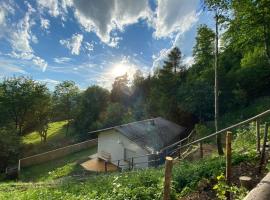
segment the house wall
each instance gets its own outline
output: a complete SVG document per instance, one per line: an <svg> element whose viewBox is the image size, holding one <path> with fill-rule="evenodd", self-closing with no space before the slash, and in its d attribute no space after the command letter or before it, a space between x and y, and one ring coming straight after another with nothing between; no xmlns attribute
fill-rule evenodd
<svg viewBox="0 0 270 200"><path fill-rule="evenodd" d="M116 130L112 129L113 130L109 130L99 133L98 138L98 152L100 155L101 151L104 151L111 154L111 160L113 164L118 165L118 160L121 160L119 164L121 168L126 169L130 166L129 165L127 161L123 161L124 157L124 150L125 148L129 150L128 152L128 156L134 157L148 154L148 152L139 146L135 143L131 141ZM134 168L143 168L148 167L148 156L144 156L139 158L134 158Z"/></svg>

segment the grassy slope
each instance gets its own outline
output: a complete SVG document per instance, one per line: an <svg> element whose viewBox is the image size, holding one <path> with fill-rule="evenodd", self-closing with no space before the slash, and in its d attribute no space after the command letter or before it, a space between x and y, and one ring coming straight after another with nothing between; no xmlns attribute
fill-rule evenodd
<svg viewBox="0 0 270 200"><path fill-rule="evenodd" d="M151 169L122 173L114 173L107 175L93 176L89 176L84 183L75 178L68 179L53 186L48 180L52 180L65 175L70 174L70 171L73 171L73 167L67 164L54 170L50 173L45 173L36 180L46 180L41 186L31 184L25 185L25 183L10 183L0 185L0 199L49 199L64 199L68 200L83 199L148 199L161 199L162 193L164 170L162 167L155 169ZM199 181L204 178L208 179L216 176L224 172L225 166L225 158L214 155L211 157L205 158L201 160L192 162L184 161L179 164L175 164L173 170L173 188L172 199L175 199L177 195L183 195L195 189ZM255 155L255 141L247 139L255 137L255 127L251 126L243 130L241 129L237 130L237 138L233 144L234 153L233 154L233 164L236 165L243 161L253 162ZM247 154L243 154L243 148L251 150ZM32 168L32 177L36 174ZM47 168L39 165L39 168ZM240 151L241 153L236 153Z"/></svg>
<svg viewBox="0 0 270 200"><path fill-rule="evenodd" d="M81 166L78 164L85 160L89 158L87 157L93 154L97 151L96 147L94 147L89 149L83 150L79 152L74 153L59 159L50 161L43 164L36 165L25 168L23 168L21 173L20 176L20 180L23 181L44 181L51 180L66 176L73 174L82 174L83 170Z"/></svg>
<svg viewBox="0 0 270 200"><path fill-rule="evenodd" d="M57 139L57 140L65 138L64 127L67 123L67 121L60 121L58 122L53 122L49 124L49 126L47 138L48 142L52 141ZM36 144L40 143L40 137L38 133L37 132L33 132L29 134L28 134L22 138L23 145L24 144Z"/></svg>
<svg viewBox="0 0 270 200"><path fill-rule="evenodd" d="M8 183L0 185L0 199L64 199L68 200L79 199L150 199L160 199L162 190L163 172L163 168L152 169L130 172L119 174L112 174L104 176L91 176L84 182L79 182L75 179L68 180L62 183L52 186L45 181L43 186L39 187L31 184L26 186L22 183ZM174 166L173 173L173 180L174 194L186 193L196 187L197 183L202 179L212 177L217 175L224 171L225 164L224 157L216 157L212 158L206 158L202 160L194 162L183 162ZM239 129L234 132L238 135L233 144L234 153L233 154L233 163L236 164L245 161L253 161L256 154L255 151L255 131L254 126L246 129ZM233 113L223 116L224 123L229 123L229 121L237 121L241 118L246 118L270 108L269 107L270 98L263 98L253 103L250 107L238 112ZM51 173L45 173L36 179L38 180L52 180L58 177L56 174L68 174L73 170L68 163L56 169ZM243 149L248 150L253 149L247 154L243 154ZM238 150L242 153L237 153Z"/></svg>
<svg viewBox="0 0 270 200"><path fill-rule="evenodd" d="M29 134L28 134L22 138L23 148L23 153L22 157L30 156L36 154L48 151L74 143L75 143L76 140L74 136L74 129L70 128L68 136L66 136L65 131L65 127L67 123L67 121L60 121L58 122L53 122L49 124L48 134L46 143L42 143L40 140L40 136L37 132L33 132Z"/></svg>

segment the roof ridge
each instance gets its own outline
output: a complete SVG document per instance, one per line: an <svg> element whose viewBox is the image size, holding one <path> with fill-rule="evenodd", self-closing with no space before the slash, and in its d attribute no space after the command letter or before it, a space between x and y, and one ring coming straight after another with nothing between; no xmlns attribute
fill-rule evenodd
<svg viewBox="0 0 270 200"><path fill-rule="evenodd" d="M165 119L161 117L154 117L156 118L151 118L143 120L132 122L124 124L119 125L106 128L100 129L93 131L87 132L90 133L97 133L99 132L108 130L113 129L120 127L121 127L137 123L144 122L152 120L159 118Z"/></svg>

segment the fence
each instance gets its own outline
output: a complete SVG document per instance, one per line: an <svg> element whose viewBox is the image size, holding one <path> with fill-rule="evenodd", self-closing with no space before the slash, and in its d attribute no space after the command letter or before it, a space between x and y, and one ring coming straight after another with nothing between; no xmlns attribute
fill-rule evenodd
<svg viewBox="0 0 270 200"><path fill-rule="evenodd" d="M150 167L155 167L160 164L165 162L165 169L164 196L163 200L168 200L170 195L170 188L171 176L173 164L175 159L179 159L181 155L181 151L190 147L193 145L200 144L200 150L202 153L202 143L207 140L220 134L226 134L226 180L228 184L230 184L232 171L231 170L231 152L232 154L231 142L233 133L231 131L236 128L243 126L255 121L257 126L256 130L257 134L257 143L256 147L261 156L260 161L260 171L265 162L265 148L267 140L268 129L268 125L266 122L262 148L260 149L261 142L260 133L260 119L270 114L270 110L266 111L246 120L211 134L205 137L192 141L194 133L194 130L185 138L175 143L164 148L159 152L155 154L150 154L133 157L128 159L128 167L127 169L131 170L135 168L139 164L143 164L141 163L135 162L136 158L144 157L148 157L148 159L145 163ZM124 166L119 164L121 160L109 161L117 164L119 169ZM105 173L107 170L107 160L105 163ZM174 156L178 156L173 159ZM203 155L200 156L203 157Z"/></svg>
<svg viewBox="0 0 270 200"><path fill-rule="evenodd" d="M226 180L229 185L231 182L231 176L232 172L231 165L232 150L231 146L232 134L231 130L238 128L251 122L256 122L256 138L257 142L256 149L260 155L260 161L259 172L261 172L262 168L265 163L265 154L266 146L268 135L268 125L269 124L265 123L265 128L262 148L260 148L261 143L260 130L260 120L264 117L270 114L270 110L268 110L264 112L257 115L253 117L236 124L233 125L229 127L216 132L207 136L183 145L181 141L177 142L178 143L172 144L179 146L174 150L177 151L181 151L181 149L186 148L192 145L199 144L201 145L202 142L210 138L217 136L217 135L226 133L226 155L225 153L226 159ZM169 200L170 192L171 173L173 166L173 159L170 157L166 157L165 168L164 192L164 196L163 199L165 200ZM230 199L230 194L227 194L227 199Z"/></svg>
<svg viewBox="0 0 270 200"><path fill-rule="evenodd" d="M35 155L20 159L18 165L18 171L20 171L21 167L25 167L46 162L58 158L68 155L72 153L80 151L97 145L97 139L92 139L94 140L90 140L75 144L60 148L54 150L39 154Z"/></svg>

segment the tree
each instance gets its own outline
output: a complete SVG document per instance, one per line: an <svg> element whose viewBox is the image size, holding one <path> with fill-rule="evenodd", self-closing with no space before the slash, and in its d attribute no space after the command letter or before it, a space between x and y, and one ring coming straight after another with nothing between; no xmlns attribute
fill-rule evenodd
<svg viewBox="0 0 270 200"><path fill-rule="evenodd" d="M179 104L178 104L184 111L189 112L196 116L200 123L209 120L211 120L213 116L212 107L212 103L214 98L213 91L210 84L207 81L195 80L194 81L185 83L185 84L178 88L178 90L177 95Z"/></svg>
<svg viewBox="0 0 270 200"><path fill-rule="evenodd" d="M119 125L122 123L124 114L123 114L125 109L124 109L123 105L122 105L118 103L110 103L107 107L105 114L106 115L103 123L105 127L110 127L114 126Z"/></svg>
<svg viewBox="0 0 270 200"><path fill-rule="evenodd" d="M204 2L207 9L214 12L215 26L215 68L215 89L214 87L215 95L215 125L216 133L218 130L218 125L219 111L218 98L219 94L218 75L218 66L219 60L218 62L219 48L218 50L219 44L219 25L221 25L225 20L225 16L224 14L227 10L229 6L229 0L205 0ZM223 152L221 140L221 137L218 133L217 138L217 146L219 155L223 155L224 153Z"/></svg>
<svg viewBox="0 0 270 200"><path fill-rule="evenodd" d="M0 166L0 174L8 165L12 164L15 164L18 160L20 145L20 138L17 134L16 129L15 129L11 126L6 126L4 127L0 127L0 150L1 148L0 155L0 161L1 159Z"/></svg>
<svg viewBox="0 0 270 200"><path fill-rule="evenodd" d="M202 69L208 68L213 66L214 54L214 48L215 34L210 28L205 25L200 25L197 30L196 43L193 49L193 54L195 62L200 68L199 71L204 70Z"/></svg>
<svg viewBox="0 0 270 200"><path fill-rule="evenodd" d="M117 102L120 103L125 106L128 106L129 102L129 99L131 94L130 89L128 85L128 77L127 73L122 76L116 77L112 86L111 95L111 101L117 103Z"/></svg>
<svg viewBox="0 0 270 200"><path fill-rule="evenodd" d="M12 77L14 78L5 79L0 86L2 91L2 95L0 96L0 100L1 104L8 114L6 117L13 121L17 130L19 135L23 135L23 128L32 123L31 122L35 108L37 108L41 99L48 94L46 94L48 90L45 84L39 83L29 78L23 77Z"/></svg>
<svg viewBox="0 0 270 200"><path fill-rule="evenodd" d="M266 56L269 64L270 64L270 8L270 0L255 0L257 1L251 0L241 1L233 0L231 6L234 14L234 18L230 22L228 31L227 32L227 37L230 41L231 45L232 43L235 48L240 48L245 51L249 51L256 47L263 47Z"/></svg>
<svg viewBox="0 0 270 200"><path fill-rule="evenodd" d="M83 134L87 132L88 131L93 130L93 124L97 122L98 121L101 114L105 111L109 101L109 92L105 89L98 86L92 86L88 88L82 93L82 94L80 98L79 106L77 114L75 118L75 127L79 132Z"/></svg>
<svg viewBox="0 0 270 200"><path fill-rule="evenodd" d="M78 93L79 95L79 89L75 84L75 82L71 81L63 81L63 82L56 85L53 97L55 105L55 109L58 114L59 116L60 114L60 118L68 120L68 122L66 128L66 136L68 133L69 127L72 119L75 115L75 111L77 103Z"/></svg>
<svg viewBox="0 0 270 200"><path fill-rule="evenodd" d="M35 109L35 116L33 120L34 120L36 124L36 128L35 129L39 134L42 142L46 142L47 140L47 134L49 126L49 122L51 121L52 115L51 97L50 96L48 92L47 96L43 96L45 97L39 102L39 106Z"/></svg>
<svg viewBox="0 0 270 200"><path fill-rule="evenodd" d="M177 71L179 68L180 72L184 71L184 69L185 69L183 65L181 65L181 62L182 54L179 48L178 47L174 47L169 53L168 56L168 60L164 62L165 66L163 67L167 68L166 67L173 70L175 75Z"/></svg>

